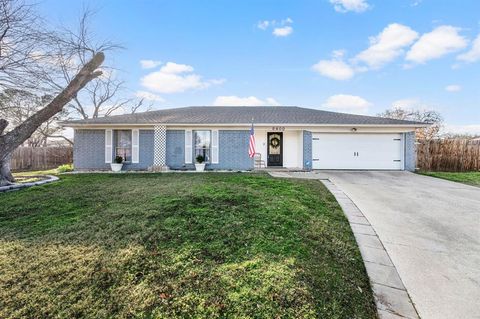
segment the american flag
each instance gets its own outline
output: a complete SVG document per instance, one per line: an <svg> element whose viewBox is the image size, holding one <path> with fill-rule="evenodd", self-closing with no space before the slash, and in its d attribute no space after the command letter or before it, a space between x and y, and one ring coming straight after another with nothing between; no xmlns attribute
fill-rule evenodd
<svg viewBox="0 0 480 319"><path fill-rule="evenodd" d="M249 144L249 149L248 153L250 158L253 158L256 152L255 149L255 142L254 127L252 122L250 133Z"/></svg>

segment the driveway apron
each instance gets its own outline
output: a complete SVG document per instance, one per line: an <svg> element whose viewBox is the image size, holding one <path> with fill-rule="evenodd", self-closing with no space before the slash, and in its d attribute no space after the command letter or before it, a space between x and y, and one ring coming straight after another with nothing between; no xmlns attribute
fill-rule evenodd
<svg viewBox="0 0 480 319"><path fill-rule="evenodd" d="M354 202L374 229L389 255L421 318L480 318L480 188L406 172L371 172L321 171L325 175Z"/></svg>

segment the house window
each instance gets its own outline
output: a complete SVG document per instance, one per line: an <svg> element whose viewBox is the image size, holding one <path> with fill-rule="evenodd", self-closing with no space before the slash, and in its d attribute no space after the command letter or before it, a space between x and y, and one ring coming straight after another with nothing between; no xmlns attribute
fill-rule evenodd
<svg viewBox="0 0 480 319"><path fill-rule="evenodd" d="M194 162L198 155L202 155L207 163L210 162L211 139L211 131L194 131L194 148L195 146L194 153Z"/></svg>
<svg viewBox="0 0 480 319"><path fill-rule="evenodd" d="M117 156L121 156L125 162L131 162L132 158L132 131L130 130L116 130L115 133L115 139L116 143L115 154Z"/></svg>

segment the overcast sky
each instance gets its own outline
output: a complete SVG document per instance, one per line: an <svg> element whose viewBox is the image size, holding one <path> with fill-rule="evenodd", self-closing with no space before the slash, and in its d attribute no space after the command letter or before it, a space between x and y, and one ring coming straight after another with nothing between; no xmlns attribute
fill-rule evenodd
<svg viewBox="0 0 480 319"><path fill-rule="evenodd" d="M86 1L43 0L38 2L43 14L55 24L73 25L85 5L98 10L92 28L98 37L112 39L123 44L127 48L107 57L109 63L118 67L130 90L128 94L141 96L154 101L156 109L194 105L294 105L345 112L373 115L393 106L438 110L445 118L449 130L480 133L480 0L448 0L337 0L285 1L281 0L135 1L120 0Z"/></svg>

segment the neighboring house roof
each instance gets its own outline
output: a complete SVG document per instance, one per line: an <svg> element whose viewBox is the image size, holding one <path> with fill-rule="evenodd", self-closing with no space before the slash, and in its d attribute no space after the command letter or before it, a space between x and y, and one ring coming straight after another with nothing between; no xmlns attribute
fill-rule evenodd
<svg viewBox="0 0 480 319"><path fill-rule="evenodd" d="M66 126L101 125L130 124L154 124L158 123L171 124L244 124L250 123L267 124L288 124L331 125L395 125L424 126L425 123L369 116L358 115L334 112L290 106L258 106L254 107L240 106L236 107L224 106L195 106L189 107L166 109L133 114L118 115L93 119L75 120L61 123Z"/></svg>

